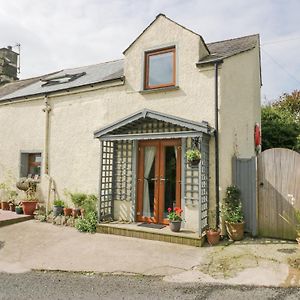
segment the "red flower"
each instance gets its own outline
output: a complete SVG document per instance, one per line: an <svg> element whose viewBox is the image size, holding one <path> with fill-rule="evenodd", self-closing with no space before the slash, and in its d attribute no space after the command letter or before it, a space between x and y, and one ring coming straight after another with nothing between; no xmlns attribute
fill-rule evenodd
<svg viewBox="0 0 300 300"><path fill-rule="evenodd" d="M177 208L176 206L174 209L175 212L179 210L178 206Z"/></svg>
<svg viewBox="0 0 300 300"><path fill-rule="evenodd" d="M170 213L172 209L170 208L167 209L169 213Z"/></svg>

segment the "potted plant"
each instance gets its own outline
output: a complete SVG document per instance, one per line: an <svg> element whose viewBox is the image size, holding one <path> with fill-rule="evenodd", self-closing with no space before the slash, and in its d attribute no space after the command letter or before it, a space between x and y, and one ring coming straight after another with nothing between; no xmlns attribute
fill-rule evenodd
<svg viewBox="0 0 300 300"><path fill-rule="evenodd" d="M22 205L17 205L16 204L15 209L16 214L23 214L23 210Z"/></svg>
<svg viewBox="0 0 300 300"><path fill-rule="evenodd" d="M0 191L1 189L5 196L7 194L8 190L8 186L5 182L1 182L3 183L0 183ZM0 208L3 210L7 210L11 209L9 207L9 202L2 199L1 202L1 206Z"/></svg>
<svg viewBox="0 0 300 300"><path fill-rule="evenodd" d="M73 203L75 207L72 212L73 217L75 218L81 214L81 211L80 211L83 205L86 200L88 195L84 193L80 193L76 192L77 193L69 193L70 196Z"/></svg>
<svg viewBox="0 0 300 300"><path fill-rule="evenodd" d="M180 231L182 219L181 214L183 210L181 208L175 207L172 211L172 208L168 208L168 214L167 216L169 220L169 224L171 231L175 232L179 232Z"/></svg>
<svg viewBox="0 0 300 300"><path fill-rule="evenodd" d="M201 154L199 150L195 148L194 149L190 149L186 151L186 155L187 161L190 166L194 166L198 165L201 159Z"/></svg>
<svg viewBox="0 0 300 300"><path fill-rule="evenodd" d="M64 203L65 202L59 199L58 199L54 201L53 206L53 213L54 217L56 217L63 214Z"/></svg>
<svg viewBox="0 0 300 300"><path fill-rule="evenodd" d="M31 178L21 178L17 183L16 185L18 189L23 190L26 194L26 200L22 202L23 213L26 215L33 215L36 208L38 202L36 196L37 181Z"/></svg>
<svg viewBox="0 0 300 300"><path fill-rule="evenodd" d="M235 241L242 240L244 236L244 217L242 209L242 205L240 197L240 190L235 186L233 185L226 188L226 197L224 198L223 215L227 232L230 239Z"/></svg>
<svg viewBox="0 0 300 300"><path fill-rule="evenodd" d="M213 227L209 227L206 231L206 233L207 241L210 246L217 245L219 243L220 239L220 232L221 232L219 228Z"/></svg>
<svg viewBox="0 0 300 300"><path fill-rule="evenodd" d="M10 211L13 211L11 212L15 211L16 197L17 199L18 194L15 190L11 190L8 192L9 204Z"/></svg>
<svg viewBox="0 0 300 300"><path fill-rule="evenodd" d="M63 209L64 213L64 216L72 216L72 213L73 209L68 207L66 207L66 204Z"/></svg>

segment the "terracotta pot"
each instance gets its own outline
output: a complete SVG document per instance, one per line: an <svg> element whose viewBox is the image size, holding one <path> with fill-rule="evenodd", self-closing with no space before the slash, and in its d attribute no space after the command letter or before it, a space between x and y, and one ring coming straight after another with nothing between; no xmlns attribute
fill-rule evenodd
<svg viewBox="0 0 300 300"><path fill-rule="evenodd" d="M38 202L36 201L22 201L23 214L24 213L26 215L33 215L35 210L36 210L36 207Z"/></svg>
<svg viewBox="0 0 300 300"><path fill-rule="evenodd" d="M244 222L240 223L230 223L226 221L225 224L228 235L231 240L238 241L243 239L244 235Z"/></svg>
<svg viewBox="0 0 300 300"><path fill-rule="evenodd" d="M10 203L6 201L2 201L1 204L1 209L4 210L9 210L10 209L9 204Z"/></svg>
<svg viewBox="0 0 300 300"><path fill-rule="evenodd" d="M181 227L181 221L170 221L170 222L169 226L171 231L175 232L179 232Z"/></svg>
<svg viewBox="0 0 300 300"><path fill-rule="evenodd" d="M16 214L23 214L23 210L22 207L18 206L14 208L16 209L15 210Z"/></svg>
<svg viewBox="0 0 300 300"><path fill-rule="evenodd" d="M80 209L80 214L83 219L84 217L85 210L84 209Z"/></svg>
<svg viewBox="0 0 300 300"><path fill-rule="evenodd" d="M15 210L15 204L11 203L9 203L9 207L10 211L14 212Z"/></svg>
<svg viewBox="0 0 300 300"><path fill-rule="evenodd" d="M80 214L80 209L76 208L74 209L72 209L72 214L74 218L78 217Z"/></svg>
<svg viewBox="0 0 300 300"><path fill-rule="evenodd" d="M64 211L64 216L72 216L72 208L65 208L63 209Z"/></svg>
<svg viewBox="0 0 300 300"><path fill-rule="evenodd" d="M216 231L215 231L211 229L210 229L206 231L206 235L208 243L212 246L218 244L220 239L220 229L219 229Z"/></svg>

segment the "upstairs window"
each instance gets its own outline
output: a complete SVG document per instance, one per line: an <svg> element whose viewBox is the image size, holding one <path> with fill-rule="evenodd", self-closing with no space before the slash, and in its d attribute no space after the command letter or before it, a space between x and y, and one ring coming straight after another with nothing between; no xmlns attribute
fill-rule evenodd
<svg viewBox="0 0 300 300"><path fill-rule="evenodd" d="M145 74L144 89L151 89L165 87L175 86L176 76L176 54L175 47L174 47L148 52L145 53Z"/></svg>

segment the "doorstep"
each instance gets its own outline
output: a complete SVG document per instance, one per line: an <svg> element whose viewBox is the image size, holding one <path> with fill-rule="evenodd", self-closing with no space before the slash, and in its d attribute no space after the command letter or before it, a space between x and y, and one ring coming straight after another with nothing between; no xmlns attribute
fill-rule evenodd
<svg viewBox="0 0 300 300"><path fill-rule="evenodd" d="M97 231L98 233L119 235L129 237L153 240L179 244L199 247L203 246L205 239L204 235L200 236L195 232L189 230L183 229L179 232L172 232L169 228L169 226L159 229L143 227L137 226L142 223L118 223L111 222L109 223L101 223L97 224Z"/></svg>
<svg viewBox="0 0 300 300"><path fill-rule="evenodd" d="M22 222L33 219L33 216L29 215L19 214L17 214L14 212L9 211L0 209L0 227L17 223Z"/></svg>

